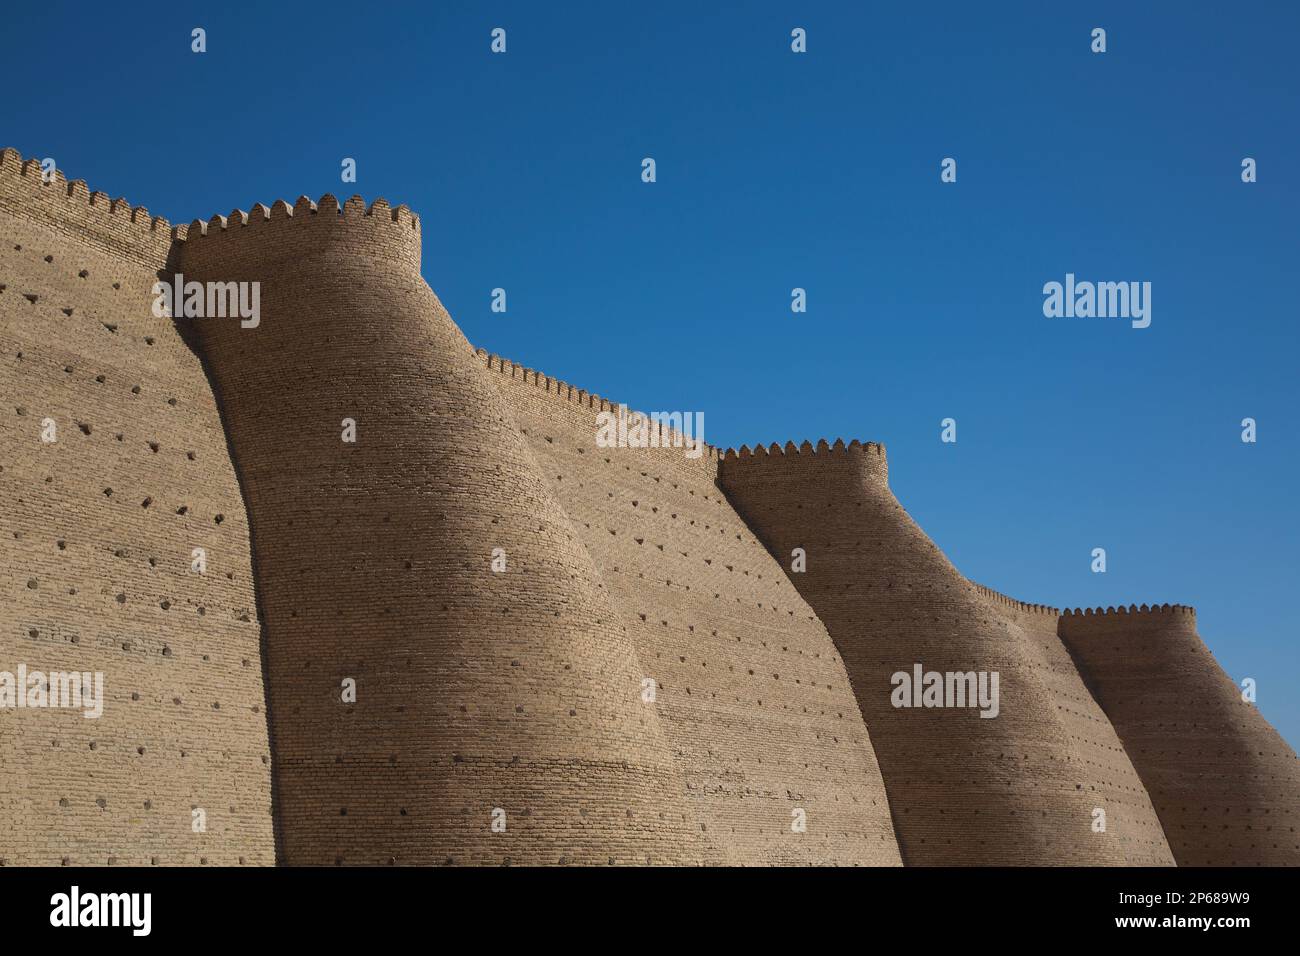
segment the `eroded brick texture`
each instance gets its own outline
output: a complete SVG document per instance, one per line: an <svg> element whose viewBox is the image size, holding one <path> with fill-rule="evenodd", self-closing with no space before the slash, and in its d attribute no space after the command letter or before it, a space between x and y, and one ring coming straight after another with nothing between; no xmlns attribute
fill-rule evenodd
<svg viewBox="0 0 1300 956"><path fill-rule="evenodd" d="M419 273L419 225L406 210L324 198L190 226L179 260L187 279L261 282L261 324L256 330L213 319L198 324L201 347L213 373L252 520L264 621L284 860L291 864L380 863L696 863L708 856L654 708L642 703L638 653L584 547L547 487L505 401ZM344 418L356 420L357 442L342 441ZM340 685L356 680L356 703L344 703ZM506 571L490 567L496 547L505 550ZM504 811L504 833L491 830L497 809Z"/></svg>
<svg viewBox="0 0 1300 956"><path fill-rule="evenodd" d="M1222 669L1197 632L1195 611L1187 606L1137 607L1066 612L1060 619L1060 633L1095 695L1110 717L1157 810L1176 861L1183 866L1300 866L1300 765L1294 752Z"/></svg>
<svg viewBox="0 0 1300 956"><path fill-rule="evenodd" d="M1107 833L1120 826L1113 838L1126 844L1125 861L1139 865L1166 865L1173 861L1155 807L1120 740L1115 727L1084 682L1070 654L1058 634L1059 608L1028 604L976 584L977 591L997 607L998 614L1007 621L1009 629L1017 626L1028 641L1039 649L1043 657L1035 675L1055 701L1058 716L1072 742L1077 759L1091 774L1088 793L1100 795L1096 805L1105 811Z"/></svg>
<svg viewBox="0 0 1300 956"><path fill-rule="evenodd" d="M691 460L683 447L597 447L597 418L611 403L482 351L478 357L493 373L551 488L595 562L602 581L636 645L646 677L656 683L656 704L695 814L727 864L799 863L896 865L900 862L876 757L841 660L824 627L775 562L740 519L717 485L718 458L713 448ZM806 829L791 827L797 810Z"/></svg>
<svg viewBox="0 0 1300 956"><path fill-rule="evenodd" d="M595 417L609 402L484 353L475 354L419 274L419 222L403 207L301 200L179 228L60 176L42 185L38 166L5 149L0 165L0 668L104 672L107 698L99 721L68 710L0 709L0 863L476 863L1237 864L1299 862L1297 757L1222 672L1198 637L1190 608L1072 614L1021 603L964 579L893 498L881 446L856 444L686 455L683 449L599 448ZM191 281L261 283L261 322L154 319L152 283L177 271ZM892 707L892 675L921 663L925 670L1000 673L1000 712ZM806 550L807 571L791 571L792 549ZM191 570L194 548L205 550L206 573ZM356 442L343 441L344 419L355 420ZM58 441L40 440L48 418Z"/></svg>
<svg viewBox="0 0 1300 956"><path fill-rule="evenodd" d="M1114 747L1114 734L1095 707L1086 707L1076 680L1067 678L1059 648L1047 639L1050 624L992 599L961 576L899 504L888 487L885 450L877 444L827 445L732 451L721 462L721 483L741 515L776 556L806 549L807 571L790 577L822 620L842 655L880 763L905 864L1138 864L1171 862L1167 846L1141 785ZM999 672L1001 710L996 718L982 718L977 708L896 708L891 701L893 673L911 673L918 662L928 672ZM1096 807L1106 809L1106 832L1095 832L1092 824Z"/></svg>
<svg viewBox="0 0 1300 956"><path fill-rule="evenodd" d="M6 149L0 156L0 589L0 671L103 672L103 717L86 720L81 710L0 708L0 861L13 865L271 864L274 860L269 749L247 521L213 397L199 362L167 319L153 318L151 287L172 243L168 224L60 176L43 185L37 165ZM192 571L192 551L206 551L206 573ZM196 833L195 808L202 810L206 829ZM41 441L47 418L57 441Z"/></svg>

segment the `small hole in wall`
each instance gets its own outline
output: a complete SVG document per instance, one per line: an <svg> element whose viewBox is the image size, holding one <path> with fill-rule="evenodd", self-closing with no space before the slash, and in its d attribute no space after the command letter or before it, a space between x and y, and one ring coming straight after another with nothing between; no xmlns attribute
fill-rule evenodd
<svg viewBox="0 0 1300 956"><path fill-rule="evenodd" d="M89 274L88 270L83 269L78 272L78 277L83 279L87 278Z"/></svg>
<svg viewBox="0 0 1300 956"><path fill-rule="evenodd" d="M177 509L176 513L179 515L184 515L188 513L188 507L183 505Z"/></svg>

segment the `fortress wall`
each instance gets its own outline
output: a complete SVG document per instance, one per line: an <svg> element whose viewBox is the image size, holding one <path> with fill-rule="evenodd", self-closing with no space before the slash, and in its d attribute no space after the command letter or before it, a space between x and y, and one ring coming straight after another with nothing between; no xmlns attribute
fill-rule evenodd
<svg viewBox="0 0 1300 956"><path fill-rule="evenodd" d="M1226 675L1197 633L1195 611L1187 606L1137 607L1066 611L1060 620L1060 633L1113 724L1152 799L1177 862L1184 866L1300 865L1300 765L1294 752L1251 703L1241 700L1241 689Z"/></svg>
<svg viewBox="0 0 1300 956"><path fill-rule="evenodd" d="M481 863L868 863L1110 864L1297 865L1300 763L1199 641L1190 607L1066 612L1018 601L965 580L895 501L878 444L719 450L597 448L595 417L609 401L470 347L419 275L420 223L403 207L302 200L179 227L60 175L43 184L38 164L5 149L0 156L0 426L0 670L103 672L106 702L97 721L70 710L0 707L0 864ZM261 282L262 326L243 330L235 319L169 321L151 316L152 283L178 269L190 280ZM894 708L890 676L917 663L932 671L998 671L1002 711ZM807 550L807 572L786 574L794 547ZM342 418L357 420L358 443L340 441ZM341 701L343 679L356 679L356 703ZM504 549L508 570L492 573L492 549ZM491 832L493 808L505 810L506 832ZM193 548L205 550L205 573L190 569ZM1093 832L1095 807L1106 809L1106 832ZM55 422L57 442L40 441L45 419ZM792 831L792 810L806 814L807 832Z"/></svg>
<svg viewBox="0 0 1300 956"><path fill-rule="evenodd" d="M988 601L1042 653L1036 675L1056 703L1058 717L1066 729L1077 756L1093 777L1088 792L1097 795L1096 806L1105 812L1103 823L1110 838L1126 845L1125 858L1132 863L1165 866L1174 861L1152 801L1110 721L1087 686L1058 633L1059 608L1023 602L977 584L975 589Z"/></svg>
<svg viewBox="0 0 1300 956"><path fill-rule="evenodd" d="M35 227L43 228L53 242L67 242L89 254L101 255L121 264L121 268L142 267L151 273L165 262L172 244L172 231L166 219L151 216L145 207L133 207L123 198L111 199L107 193L89 190L84 180L68 181L61 170L55 171L49 183L43 182L39 160L23 160L14 149L0 149L0 207Z"/></svg>
<svg viewBox="0 0 1300 956"><path fill-rule="evenodd" d="M271 864L274 860L269 752L247 522L216 406L199 362L167 320L153 318L151 285L166 259L171 234L166 222L61 178L42 185L37 166L8 149L0 153L0 510L0 669L103 673L105 701L100 719L85 719L81 710L0 708L0 862L21 865ZM190 569L194 548L206 551L206 572ZM192 809L205 811L206 832L194 832ZM41 441L45 419L54 421L56 442Z"/></svg>
<svg viewBox="0 0 1300 956"><path fill-rule="evenodd" d="M889 488L884 448L857 443L729 451L720 464L722 487L747 523L783 562L795 547L807 551L807 570L790 578L826 626L841 654L874 743L886 786L905 864L1116 864L1169 862L1159 829L1122 773L1102 762L1105 733L1093 728L1097 741L1080 740L1080 721L1064 713L1076 688L1062 698L1061 660L1045 637L1050 614L1029 623L1024 612L995 602L962 577L897 502ZM910 673L918 662L926 672L998 672L1001 710L996 718L981 718L978 707L896 708L891 701L895 672ZM1104 834L1092 831L1094 806L1125 807Z"/></svg>
<svg viewBox="0 0 1300 956"><path fill-rule="evenodd" d="M419 224L404 210L326 197L191 225L179 259L187 279L261 282L261 326L248 330L229 320L202 320L194 326L216 382L250 513L265 626L276 772L285 861L293 864L376 863L692 863L711 858L652 708L639 699L644 668L585 548L556 502L489 375L419 274ZM355 445L340 440L344 417L357 422ZM342 702L341 683L356 679L356 703ZM493 548L505 549L507 571L492 572ZM491 832L495 808L505 811L506 832Z"/></svg>
<svg viewBox="0 0 1300 956"><path fill-rule="evenodd" d="M824 627L718 489L716 450L691 460L681 447L609 448L596 446L597 414L618 405L479 350L477 360L491 370L551 488L592 557L639 652L645 675L657 682L655 709L661 716L695 813L732 865L816 863L894 865L900 862L879 768L841 660ZM794 810L805 811L806 832L792 832Z"/></svg>

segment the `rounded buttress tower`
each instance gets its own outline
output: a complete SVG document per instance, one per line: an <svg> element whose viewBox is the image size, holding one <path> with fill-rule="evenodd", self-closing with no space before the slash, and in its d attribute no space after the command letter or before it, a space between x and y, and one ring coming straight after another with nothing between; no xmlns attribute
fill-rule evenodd
<svg viewBox="0 0 1300 956"><path fill-rule="evenodd" d="M1143 606L1068 611L1060 618L1060 633L1120 736L1155 805L1176 860L1180 866L1300 866L1300 764L1294 752L1225 673L1198 634L1195 611L1188 606Z"/></svg>
<svg viewBox="0 0 1300 956"><path fill-rule="evenodd" d="M825 624L842 657L876 750L905 864L1045 865L1170 864L1169 851L1150 804L1133 774L1111 773L1096 748L1085 748L1061 715L1066 701L1055 690L1052 659L1043 644L962 576L904 510L890 490L883 446L854 442L728 452L721 464L721 484L737 509L773 553L781 557L800 547L806 552L806 571L789 576ZM999 675L997 710L973 706L895 706L896 675L912 676L918 664L923 673L990 675ZM1106 811L1106 831L1093 829L1098 806Z"/></svg>
<svg viewBox="0 0 1300 956"><path fill-rule="evenodd" d="M693 863L707 859L653 709L640 700L642 670L585 549L550 496L497 388L420 274L420 224L405 208L325 197L191 225L181 250L179 270L188 281L260 283L260 322L252 328L233 318L177 319L192 329L213 378L248 508L267 653L270 720L283 861L292 864L379 863Z"/></svg>

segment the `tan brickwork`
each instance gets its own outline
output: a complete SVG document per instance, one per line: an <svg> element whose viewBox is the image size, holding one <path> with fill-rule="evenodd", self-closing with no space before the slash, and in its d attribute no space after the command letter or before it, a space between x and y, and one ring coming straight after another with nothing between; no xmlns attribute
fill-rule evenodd
<svg viewBox="0 0 1300 956"><path fill-rule="evenodd" d="M195 325L223 407L252 520L264 622L284 860L291 864L378 863L695 863L709 857L654 709L639 698L644 668L585 548L549 492L504 400L419 272L419 223L405 210L326 197L191 225L178 262L187 279L261 282L261 326L211 319ZM343 442L343 419L356 420L356 443ZM341 684L356 680L356 703L343 702ZM496 548L504 549L506 571L491 570ZM503 811L504 833L491 829L497 811Z"/></svg>
<svg viewBox="0 0 1300 956"><path fill-rule="evenodd" d="M807 572L790 576L831 634L842 655L877 752L905 864L1169 864L1167 844L1139 782L1113 747L1114 734L1096 708L1084 705L1076 681L1063 679L1060 649L1047 640L1054 614L1005 606L963 578L902 508L889 488L884 447L856 442L729 451L721 463L722 485L743 518L774 554L786 556L796 547L807 551ZM891 700L893 673L911 673L917 663L927 671L999 673L1001 707L996 718L981 718L978 708L897 708ZM1093 830L1094 809L1106 810L1106 832Z"/></svg>
<svg viewBox="0 0 1300 956"><path fill-rule="evenodd" d="M585 543L657 689L657 705L696 814L732 865L783 863L897 865L900 861L876 757L839 655L821 623L717 487L718 457L712 448L690 459L684 447L597 447L597 415L617 408L608 401L481 351L478 357L494 374L555 495ZM794 813L806 829L792 829Z"/></svg>
<svg viewBox="0 0 1300 956"><path fill-rule="evenodd" d="M178 227L59 175L44 184L37 163L0 151L0 670L103 672L106 702L97 721L70 710L0 708L0 865L5 864L1080 864L1297 864L1297 757L1223 673L1200 640L1190 608L1070 613L1017 601L964 579L890 492L883 447L856 442L722 451L598 446L597 417L611 402L471 347L420 275L420 222L403 206L301 199ZM999 672L1001 712L893 707L891 675L920 663L926 670ZM259 282L261 320L154 318L152 283L180 273L189 281ZM807 571L792 568L793 549L806 550Z"/></svg>
<svg viewBox="0 0 1300 956"><path fill-rule="evenodd" d="M88 720L77 710L0 708L0 860L13 865L271 864L274 860L270 769L259 635L245 512L216 407L202 367L168 320L153 318L151 288L172 244L167 223L59 177L42 184L39 167L7 149L0 156L0 532L0 668L104 674L103 716ZM206 573L191 571L194 548L206 551ZM56 442L42 442L44 420L54 421ZM203 811L204 832L195 832L194 809Z"/></svg>
<svg viewBox="0 0 1300 956"><path fill-rule="evenodd" d="M1175 858L1180 866L1300 866L1300 765L1294 752L1224 672L1197 632L1195 611L1187 606L1144 606L1066 611L1060 620L1060 633L1096 697L1109 715L1158 812ZM1253 675L1266 688L1268 675Z"/></svg>

